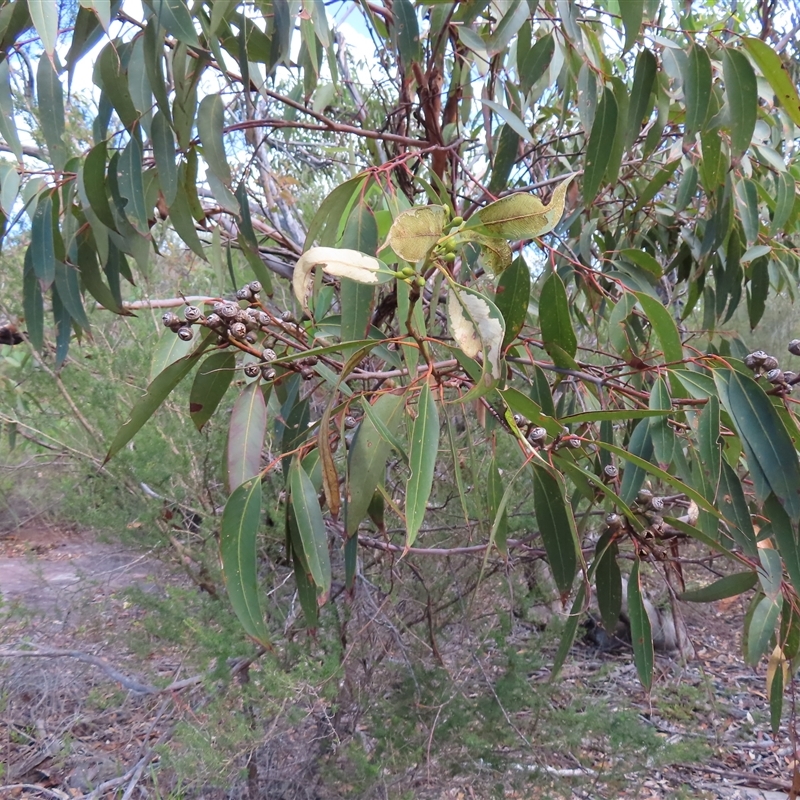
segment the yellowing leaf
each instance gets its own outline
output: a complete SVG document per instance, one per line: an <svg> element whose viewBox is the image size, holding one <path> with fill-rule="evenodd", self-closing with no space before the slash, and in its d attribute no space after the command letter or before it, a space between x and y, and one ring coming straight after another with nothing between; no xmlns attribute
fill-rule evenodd
<svg viewBox="0 0 800 800"><path fill-rule="evenodd" d="M473 242L480 246L479 261L480 265L496 276L500 276L513 261L513 254L511 248L505 240L485 235L473 230L466 230L458 234L456 241L468 241Z"/></svg>
<svg viewBox="0 0 800 800"><path fill-rule="evenodd" d="M470 221L469 227L489 235L512 240L533 238L549 232L557 225L564 211L566 192L573 177L572 174L557 186L548 205L543 204L536 196L526 193L517 193L501 199L478 211Z"/></svg>
<svg viewBox="0 0 800 800"><path fill-rule="evenodd" d="M313 269L318 266L329 275L351 279L359 283L377 284L389 279L392 275L381 261L354 250L325 247L314 247L305 252L295 265L293 276L293 289L296 297L306 311L308 295L311 285L311 277Z"/></svg>
<svg viewBox="0 0 800 800"><path fill-rule="evenodd" d="M414 263L426 257L436 244L442 235L446 218L445 207L437 205L431 205L406 210L397 216L394 220L389 231L386 242L399 257L409 262Z"/></svg>
<svg viewBox="0 0 800 800"><path fill-rule="evenodd" d="M448 314L450 321L450 331L457 344L468 357L475 358L482 353L484 369L497 381L502 375L501 360L501 351L505 330L503 318L496 306L487 298L474 290L451 283L448 299Z"/></svg>

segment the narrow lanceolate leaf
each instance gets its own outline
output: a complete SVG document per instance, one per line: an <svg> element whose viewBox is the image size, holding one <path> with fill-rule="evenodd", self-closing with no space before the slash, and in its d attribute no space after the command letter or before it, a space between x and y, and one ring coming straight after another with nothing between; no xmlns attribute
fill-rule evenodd
<svg viewBox="0 0 800 800"><path fill-rule="evenodd" d="M793 175L788 172L780 172L776 177L776 196L775 208L770 226L770 235L773 236L783 229L791 214L795 203L796 181Z"/></svg>
<svg viewBox="0 0 800 800"><path fill-rule="evenodd" d="M628 604L634 660L640 681L647 691L651 689L654 661L654 655L651 624L644 605L639 571L640 563L636 558L629 578L628 587Z"/></svg>
<svg viewBox="0 0 800 800"><path fill-rule="evenodd" d="M330 423L332 408L332 403L328 403L321 419L317 439L317 444L322 474L322 486L331 516L334 520L338 519L341 503L339 477L334 458L330 440Z"/></svg>
<svg viewBox="0 0 800 800"><path fill-rule="evenodd" d="M520 135L505 122L500 130L494 155L491 177L488 187L490 193L497 194L507 186L511 171L518 158Z"/></svg>
<svg viewBox="0 0 800 800"><path fill-rule="evenodd" d="M789 71L784 64L780 56L765 42L753 37L743 37L744 44L748 52L755 62L770 85L776 97L796 126L800 127L800 98Z"/></svg>
<svg viewBox="0 0 800 800"><path fill-rule="evenodd" d="M515 112L498 102L483 98L480 102L496 113L522 138L526 141L533 143L534 141L532 134L524 122Z"/></svg>
<svg viewBox="0 0 800 800"><path fill-rule="evenodd" d="M499 310L486 296L472 289L451 282L447 307L451 334L458 345L467 356L474 359L480 354L483 361L484 376L489 389L501 376L502 345L505 333L505 323Z"/></svg>
<svg viewBox="0 0 800 800"><path fill-rule="evenodd" d="M537 40L527 53L522 64L518 66L520 85L523 94L527 95L533 85L543 77L551 62L555 51L555 41L552 31L548 31L544 36Z"/></svg>
<svg viewBox="0 0 800 800"><path fill-rule="evenodd" d="M265 401L258 380L246 386L234 404L230 419L227 454L228 478L231 491L253 476L258 475L261 469L261 456L267 421L267 411Z"/></svg>
<svg viewBox="0 0 800 800"><path fill-rule="evenodd" d="M635 294L651 325L653 330L660 342L665 362L680 362L683 358L683 353L681 340L675 321L669 312L660 301L648 294L641 292L636 292Z"/></svg>
<svg viewBox="0 0 800 800"><path fill-rule="evenodd" d="M29 0L28 9L36 31L40 37L44 48L48 56L52 59L58 35L58 26L59 4L49 0Z"/></svg>
<svg viewBox="0 0 800 800"><path fill-rule="evenodd" d="M40 284L33 267L32 258L32 251L29 246L24 257L23 282L23 307L27 327L28 337L33 346L40 352L43 346L44 333L43 329L44 313L43 297Z"/></svg>
<svg viewBox="0 0 800 800"><path fill-rule="evenodd" d="M714 371L714 377L720 391L720 399L730 415L741 440L751 468L755 465L761 470L770 490L778 497L792 520L797 521L800 517L800 466L794 444L777 412L762 388L750 377L733 370L722 369ZM762 493L768 487L761 487L756 481L756 491ZM766 500L769 491L759 499Z"/></svg>
<svg viewBox="0 0 800 800"><path fill-rule="evenodd" d="M224 116L223 103L220 94L210 94L202 99L197 114L197 128L203 148L203 157L210 168L224 184L229 185L231 181L231 172L225 152L223 138Z"/></svg>
<svg viewBox="0 0 800 800"><path fill-rule="evenodd" d="M207 336L197 347L193 353L172 364L160 373L150 384L145 393L133 406L130 417L118 431L108 450L104 463L108 462L135 434L152 416L170 393L191 370L210 343L210 336Z"/></svg>
<svg viewBox="0 0 800 800"><path fill-rule="evenodd" d="M365 416L358 428L348 454L348 474L345 513L347 535L352 536L357 530L360 522L366 515L376 487L383 479L387 460L390 450L390 444L384 440L368 416ZM391 433L395 433L404 415L404 395L384 394L379 397L372 406L372 410Z"/></svg>
<svg viewBox="0 0 800 800"><path fill-rule="evenodd" d="M0 136L7 143L18 160L22 160L22 148L14 118L14 112L13 101L10 87L9 62L6 58L0 65Z"/></svg>
<svg viewBox="0 0 800 800"><path fill-rule="evenodd" d="M751 666L756 666L761 657L766 650L775 628L783 603L783 597L779 595L773 598L761 596L746 622L746 659Z"/></svg>
<svg viewBox="0 0 800 800"><path fill-rule="evenodd" d="M65 122L63 96L63 87L54 66L53 62L48 58L40 58L37 73L37 96L40 125L46 141L49 155L56 170L62 170L66 161L66 148L62 138L65 127Z"/></svg>
<svg viewBox="0 0 800 800"><path fill-rule="evenodd" d="M565 595L570 591L577 568L577 535L571 509L565 498L562 479L552 469L536 463L532 463L533 477L533 503L537 522L548 558L553 577L560 592Z"/></svg>
<svg viewBox="0 0 800 800"><path fill-rule="evenodd" d="M414 6L410 0L397 0L393 5L393 11L395 18L397 46L401 61L405 66L409 75L412 62L420 63L422 59L419 28Z"/></svg>
<svg viewBox="0 0 800 800"><path fill-rule="evenodd" d="M742 51L727 47L723 51L723 71L726 95L730 113L731 151L731 159L738 160L744 153L750 144L755 127L757 115L758 95L756 76L748 59Z"/></svg>
<svg viewBox="0 0 800 800"><path fill-rule="evenodd" d="M770 520L773 533L782 559L792 584L797 591L800 586L800 545L795 527L783 507L774 495L770 495L764 506L764 513Z"/></svg>
<svg viewBox="0 0 800 800"><path fill-rule="evenodd" d="M650 50L643 48L637 56L634 71L634 77L628 109L628 119L626 139L627 146L631 145L639 135L643 120L652 108L651 92L657 73L657 61L655 56Z"/></svg>
<svg viewBox="0 0 800 800"><path fill-rule="evenodd" d="M126 216L140 233L146 233L149 229L148 219L149 215L145 196L142 167L142 146L137 133L131 137L118 161L117 173L120 193L127 202L125 209Z"/></svg>
<svg viewBox="0 0 800 800"><path fill-rule="evenodd" d="M406 484L406 547L412 547L425 516L433 482L434 470L438 453L439 431L439 419L438 410L432 395L429 384L425 383L420 393L417 409L417 417L411 426L409 459L411 470L411 474Z"/></svg>
<svg viewBox="0 0 800 800"><path fill-rule="evenodd" d="M261 522L261 502L262 490L260 478L253 478L237 488L229 497L224 509L220 531L220 552L226 587L231 604L246 633L263 645L267 645L269 640L263 613L260 606L258 591L259 586L257 544L258 533Z"/></svg>
<svg viewBox="0 0 800 800"><path fill-rule="evenodd" d="M32 265L37 277L45 290L52 284L55 278L55 266L56 262L54 237L58 234L54 230L55 222L53 215L53 204L50 192L46 192L40 198L32 220L30 249L32 257Z"/></svg>
<svg viewBox="0 0 800 800"><path fill-rule="evenodd" d="M331 568L325 526L315 488L299 460L295 458L290 469L289 486L292 506L302 547L304 560L317 591L317 601L320 606L326 602L330 594L331 582Z"/></svg>
<svg viewBox="0 0 800 800"><path fill-rule="evenodd" d="M189 45L198 45L198 38L193 23L191 15L185 0L149 0L158 18L160 24L178 39Z"/></svg>
<svg viewBox="0 0 800 800"><path fill-rule="evenodd" d="M625 39L623 52L628 51L636 40L639 34L644 14L644 0L624 0L619 5L621 15L625 32Z"/></svg>
<svg viewBox="0 0 800 800"><path fill-rule="evenodd" d="M690 48L684 69L683 84L686 108L685 131L687 136L692 136L702 128L708 113L712 78L711 63L707 51L695 42Z"/></svg>
<svg viewBox="0 0 800 800"><path fill-rule="evenodd" d="M225 394L233 379L236 362L234 354L229 351L219 351L209 355L202 363L197 372L190 392L189 403L189 410L192 420L199 432L214 413Z"/></svg>
<svg viewBox="0 0 800 800"><path fill-rule="evenodd" d="M175 158L175 142L174 135L167 119L163 113L159 111L154 115L151 126L152 145L159 177L159 184L168 207L174 203L178 188L178 170Z"/></svg>
<svg viewBox="0 0 800 800"><path fill-rule="evenodd" d="M586 152L583 186L583 194L584 202L588 204L592 202L597 195L608 166L613 150L613 146L617 128L618 107L616 99L611 89L606 87L599 102L587 147Z"/></svg>
<svg viewBox="0 0 800 800"><path fill-rule="evenodd" d="M539 300L539 318L543 343L549 354L554 344L573 358L577 350L577 338L574 331L569 311L569 301L564 284L557 272L552 272L543 285Z"/></svg>
<svg viewBox="0 0 800 800"><path fill-rule="evenodd" d="M502 344L503 350L515 339L520 332L527 316L531 284L530 271L526 261L520 256L503 272L497 284L494 301L505 322L505 333Z"/></svg>
<svg viewBox="0 0 800 800"><path fill-rule="evenodd" d="M603 535L597 543L595 559L596 565L596 593L598 606L604 627L609 633L613 632L618 622L622 604L622 581L618 561L618 547L616 543L609 540L612 534L608 533Z"/></svg>
<svg viewBox="0 0 800 800"><path fill-rule="evenodd" d="M78 273L76 269L57 260L55 264L55 285L58 291L62 303L72 319L84 329L89 329L89 322L84 309L78 278Z"/></svg>
<svg viewBox="0 0 800 800"><path fill-rule="evenodd" d="M682 601L705 603L714 602L731 597L737 596L753 588L758 581L758 574L754 571L736 573L726 576L703 588L683 592L678 597Z"/></svg>
<svg viewBox="0 0 800 800"><path fill-rule="evenodd" d="M101 142L90 150L79 173L78 180L92 210L101 223L112 230L117 227L111 210L106 187L106 169L107 147L105 142Z"/></svg>
<svg viewBox="0 0 800 800"><path fill-rule="evenodd" d="M294 267L293 278L293 289L296 297L304 309L308 310L307 302L311 287L313 269L318 266L329 275L346 278L362 283L376 285L391 279L392 275L384 263L377 259L354 250L325 247L314 247L302 255Z"/></svg>
<svg viewBox="0 0 800 800"><path fill-rule="evenodd" d="M433 248L442 236L446 219L446 212L444 207L439 205L432 205L421 207L413 208L403 212L394 219L388 234L386 244L401 258L411 263L415 263L425 258Z"/></svg>
<svg viewBox="0 0 800 800"><path fill-rule="evenodd" d="M517 193L501 199L481 209L468 221L468 228L476 230L487 235L513 240L528 239L546 234L558 224L563 214L567 188L573 177L571 174L555 188L549 204L545 205L534 195L527 193Z"/></svg>
<svg viewBox="0 0 800 800"><path fill-rule="evenodd" d="M756 538L748 505L740 480L736 472L725 459L721 459L720 481L717 492L716 503L723 516L732 537L745 554L752 556L756 554L757 548Z"/></svg>
<svg viewBox="0 0 800 800"><path fill-rule="evenodd" d="M374 286L342 278L340 289L340 307L346 312L342 315L341 328L341 340L344 342L364 339L369 329L374 303L375 292ZM376 253L378 242L378 228L373 211L365 203L361 203L351 211L342 240L342 247L361 252L370 256Z"/></svg>

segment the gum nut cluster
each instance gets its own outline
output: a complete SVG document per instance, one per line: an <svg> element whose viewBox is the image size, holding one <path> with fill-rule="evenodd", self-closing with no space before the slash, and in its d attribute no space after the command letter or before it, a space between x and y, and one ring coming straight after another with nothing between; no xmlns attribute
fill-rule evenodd
<svg viewBox="0 0 800 800"><path fill-rule="evenodd" d="M257 306L241 308L238 302L230 301L219 301L214 303L212 310L207 316L196 306L188 305L184 308L183 319L171 311L165 313L162 317L163 324L179 336L183 341L191 341L193 337L192 325L199 325L216 332L218 344L223 345L234 340L251 346L256 344L259 332L267 332L271 317ZM274 380L276 373L269 363L277 357L273 350L265 348L260 361L247 364L244 368L245 376L253 378L260 377L266 380ZM263 290L260 281L254 281L237 290L236 295L237 300L249 303L258 303L258 294Z"/></svg>
<svg viewBox="0 0 800 800"><path fill-rule="evenodd" d="M781 395L791 393L793 385L800 382L800 374L790 371L781 369L777 358L760 349L752 352L745 356L744 361L745 366L754 372L757 378L763 377L769 383L773 385ZM800 339L794 339L789 342L787 350L792 354L800 356Z"/></svg>

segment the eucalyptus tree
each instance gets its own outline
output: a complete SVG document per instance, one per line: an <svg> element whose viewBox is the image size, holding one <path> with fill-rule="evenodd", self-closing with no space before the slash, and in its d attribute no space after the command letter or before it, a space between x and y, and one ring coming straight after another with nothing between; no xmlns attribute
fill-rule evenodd
<svg viewBox="0 0 800 800"><path fill-rule="evenodd" d="M643 564L655 565L682 594L679 543L690 539L731 560L732 574L683 597L707 601L754 590L746 622L745 655L751 663L771 652L770 695L778 719L785 666L798 655L800 486L792 359L800 354L798 340L782 356L754 351L728 325L741 305L756 330L772 292L793 292L798 272L798 20L768 4L661 3L656 0L453 2L399 0L333 4L304 0L233 2L144 0L139 17L117 0L81 0L80 6L20 0L0 5L0 134L7 157L0 166L0 200L4 232L29 219L22 308L27 338L38 351L54 338L56 362L64 363L73 336L91 335L87 301L123 315L136 275L149 272L161 230L226 276L250 272L247 283L163 317L174 334L160 354L163 366L107 450L112 459L184 378L194 374L186 405L199 430L235 386L224 469L229 492L221 527L221 551L231 603L249 636L266 644L272 635L257 576L263 481L279 482L284 492L286 545L307 624L313 627L336 582L353 585L361 545L415 558L442 553L424 527L440 470L449 469L468 523L478 495L490 511L480 542L448 539L454 557L466 551L510 559L520 552L545 554L561 597L573 605L556 666L563 660L593 582L603 620L611 626L622 604L621 556L633 561L627 587L637 669L647 687L654 669L650 627L640 591ZM88 142L65 132L65 104L90 73L97 112ZM466 479L459 419L485 427L485 480ZM511 538L508 510L520 496L531 497L537 531ZM27 131L30 113L39 121L41 142ZM264 453L268 433L278 452Z"/></svg>

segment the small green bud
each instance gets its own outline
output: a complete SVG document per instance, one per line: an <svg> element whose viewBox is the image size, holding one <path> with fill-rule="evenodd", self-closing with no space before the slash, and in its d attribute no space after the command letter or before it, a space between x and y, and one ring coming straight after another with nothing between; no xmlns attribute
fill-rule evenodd
<svg viewBox="0 0 800 800"><path fill-rule="evenodd" d="M416 273L415 268L409 265L407 265L400 270L400 274L405 278L413 277Z"/></svg>
<svg viewBox="0 0 800 800"><path fill-rule="evenodd" d="M426 281L425 277L420 275L416 277L416 282L419 287L423 287L426 285Z"/></svg>
<svg viewBox="0 0 800 800"><path fill-rule="evenodd" d="M459 216L455 216L457 217L453 217L449 224L453 227L456 227L462 225L464 221L463 217Z"/></svg>
<svg viewBox="0 0 800 800"><path fill-rule="evenodd" d="M443 255L443 260L448 263L452 263L456 260L456 256L455 252L448 252Z"/></svg>

